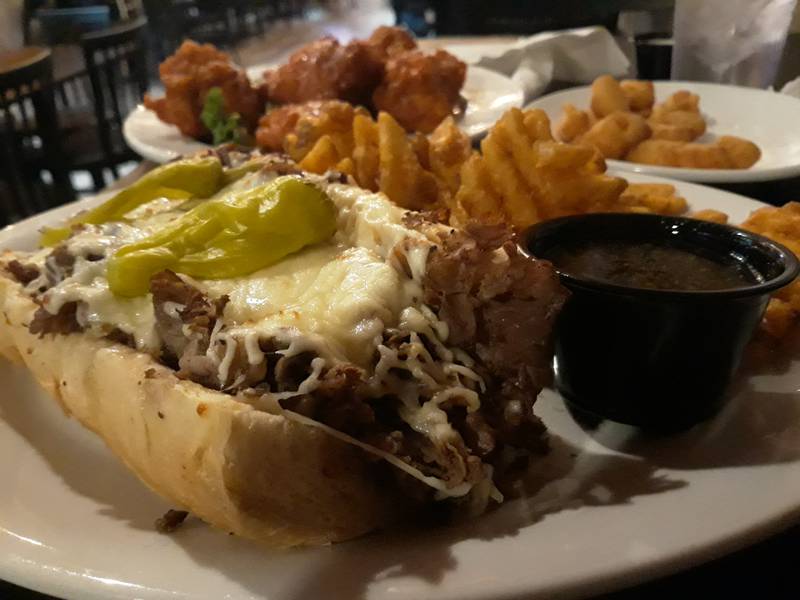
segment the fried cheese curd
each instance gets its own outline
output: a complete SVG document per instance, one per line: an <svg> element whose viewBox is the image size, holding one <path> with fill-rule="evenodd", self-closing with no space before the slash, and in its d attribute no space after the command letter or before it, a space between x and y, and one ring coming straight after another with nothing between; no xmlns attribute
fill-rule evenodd
<svg viewBox="0 0 800 600"><path fill-rule="evenodd" d="M200 119L207 92L217 86L222 92L225 111L229 113L238 113L249 132L253 130L263 109L263 103L257 90L252 87L244 71L233 64L229 55L208 44L199 44L187 39L174 54L159 65L159 75L165 89L165 97L155 99L146 93L144 100L145 107L154 111L160 120L175 125L184 135L201 140L208 139L210 133Z"/></svg>
<svg viewBox="0 0 800 600"><path fill-rule="evenodd" d="M756 163L761 155L759 147L748 140L732 136L722 136L713 142L707 143L684 142L659 139L646 139L628 153L625 159L636 163L675 167L717 169L746 169Z"/></svg>
<svg viewBox="0 0 800 600"><path fill-rule="evenodd" d="M784 245L800 257L800 202L790 202L781 207L765 207L752 212L747 219L741 224L741 228L762 235ZM800 281L796 280L791 284L781 289L774 294L767 307L761 329L772 338L782 338L788 334L800 315Z"/></svg>
<svg viewBox="0 0 800 600"><path fill-rule="evenodd" d="M562 115L554 129L556 138L563 142L595 146L607 159L619 159L645 164L686 168L741 169L749 168L760 159L761 153L757 145L748 140L732 136L722 136L710 143L696 142L706 131L707 125L699 107L700 97L686 90L677 91L660 104L656 104L653 82L637 80L618 81L609 74L596 78L591 87L590 111L584 111L570 104L564 106Z"/></svg>
<svg viewBox="0 0 800 600"><path fill-rule="evenodd" d="M649 137L651 132L646 120L641 115L626 111L616 111L597 121L580 139L581 143L591 145L598 149L605 158L614 159L621 159L636 146Z"/></svg>

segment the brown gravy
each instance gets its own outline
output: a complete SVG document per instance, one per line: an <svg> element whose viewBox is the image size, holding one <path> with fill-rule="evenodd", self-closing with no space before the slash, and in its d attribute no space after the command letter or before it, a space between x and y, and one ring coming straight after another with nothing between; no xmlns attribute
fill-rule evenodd
<svg viewBox="0 0 800 600"><path fill-rule="evenodd" d="M759 280L746 266L731 258L725 261L717 260L677 247L637 241L598 240L590 242L552 249L548 254L548 259L561 271L570 275L597 280L628 287L664 290L699 291L720 290L745 287L756 284Z"/></svg>

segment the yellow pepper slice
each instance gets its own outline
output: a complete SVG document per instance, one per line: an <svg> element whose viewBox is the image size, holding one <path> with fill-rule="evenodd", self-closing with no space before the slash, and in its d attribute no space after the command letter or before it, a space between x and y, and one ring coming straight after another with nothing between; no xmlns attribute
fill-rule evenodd
<svg viewBox="0 0 800 600"><path fill-rule="evenodd" d="M204 279L223 279L246 275L274 263L306 246L324 241L334 234L336 227L336 209L329 197L318 187L297 177L286 176L252 189L232 192L202 203L148 238L120 248L110 260L107 275L110 288L118 296L133 297L148 293L150 278L159 271L167 269Z"/></svg>
<svg viewBox="0 0 800 600"><path fill-rule="evenodd" d="M217 157L181 160L164 165L151 171L104 203L71 219L67 227L44 230L40 240L41 246L53 246L69 237L72 224L98 224L124 219L125 215L139 206L160 197L183 199L193 197L206 198L213 195L222 188L226 181L221 163Z"/></svg>

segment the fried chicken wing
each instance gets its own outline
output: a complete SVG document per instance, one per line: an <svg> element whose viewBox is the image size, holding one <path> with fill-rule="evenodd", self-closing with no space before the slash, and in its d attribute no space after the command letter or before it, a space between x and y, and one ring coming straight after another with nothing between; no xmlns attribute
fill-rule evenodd
<svg viewBox="0 0 800 600"><path fill-rule="evenodd" d="M368 39L361 42L373 51L374 55L383 63L390 58L407 51L417 49L417 43L413 36L405 29L400 27L381 26L374 30Z"/></svg>
<svg viewBox="0 0 800 600"><path fill-rule="evenodd" d="M280 106L269 111L261 118L256 135L256 143L261 150L283 152L299 163L312 149L318 140L327 136L339 156L350 156L353 151L353 122L356 115L370 115L365 109L337 100L327 100Z"/></svg>
<svg viewBox="0 0 800 600"><path fill-rule="evenodd" d="M332 37L325 37L309 44L292 54L287 63L275 69L265 72L262 92L270 101L281 104L290 103L302 103L315 100L341 99L356 104L368 104L371 93L379 83L383 71L382 64L370 47L362 42L352 42L344 46Z"/></svg>
<svg viewBox="0 0 800 600"><path fill-rule="evenodd" d="M260 149L271 152L279 152L283 151L284 142L287 136L293 132L301 116L318 111L320 107L325 102L319 101L314 101L302 104L288 104L270 109L260 118L256 132L256 144Z"/></svg>
<svg viewBox="0 0 800 600"><path fill-rule="evenodd" d="M373 95L373 101L376 109L390 113L408 131L432 132L446 117L452 114L460 99L460 91L466 78L466 64L444 50L439 50L433 54L426 54L418 50L401 53L388 60L386 64L384 79Z"/></svg>
<svg viewBox="0 0 800 600"><path fill-rule="evenodd" d="M218 87L222 92L225 112L239 114L242 122L249 131L253 130L263 109L263 103L256 89L252 87L244 71L233 64L229 55L208 44L200 45L187 39L174 54L167 59L159 66L159 74L165 88L165 96L157 100L146 94L143 103L163 121L177 126L183 134L198 139L208 139L209 132L200 118L206 95L211 88Z"/></svg>

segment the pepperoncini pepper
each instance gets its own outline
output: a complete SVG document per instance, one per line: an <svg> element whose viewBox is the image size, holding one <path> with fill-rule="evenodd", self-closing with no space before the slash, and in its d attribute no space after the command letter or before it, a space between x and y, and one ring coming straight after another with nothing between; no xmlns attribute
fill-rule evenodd
<svg viewBox="0 0 800 600"><path fill-rule="evenodd" d="M187 199L193 197L206 198L216 193L228 182L219 159L215 157L181 160L164 165L148 173L104 203L84 213L78 215L69 221L70 226L78 224L99 224L111 221L124 219L125 215L139 206L160 197L179 199ZM45 229L41 238L41 246L53 246L70 236L71 227Z"/></svg>
<svg viewBox="0 0 800 600"><path fill-rule="evenodd" d="M132 297L148 293L151 276L165 268L202 279L221 279L243 276L270 265L306 246L324 241L334 234L336 227L336 208L323 190L297 177L286 176L252 189L232 192L204 202L148 238L120 248L109 262L107 277L111 291L120 296Z"/></svg>

